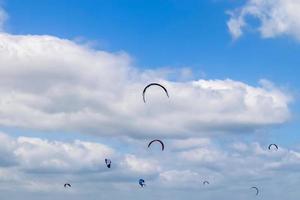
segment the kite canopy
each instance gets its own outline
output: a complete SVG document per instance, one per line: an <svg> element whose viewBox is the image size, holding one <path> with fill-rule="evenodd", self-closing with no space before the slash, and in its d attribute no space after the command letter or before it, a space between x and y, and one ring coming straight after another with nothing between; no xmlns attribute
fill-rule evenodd
<svg viewBox="0 0 300 200"><path fill-rule="evenodd" d="M107 167L110 168L111 168L111 160L106 158L105 161Z"/></svg>
<svg viewBox="0 0 300 200"><path fill-rule="evenodd" d="M70 187L71 187L71 184L67 183L65 183L64 185L65 189L67 186Z"/></svg>
<svg viewBox="0 0 300 200"><path fill-rule="evenodd" d="M142 188L143 187L147 184L145 184L145 180L143 179L139 179L139 184Z"/></svg>
<svg viewBox="0 0 300 200"><path fill-rule="evenodd" d="M204 181L203 184L206 185L207 184L211 184L207 181Z"/></svg>
<svg viewBox="0 0 300 200"><path fill-rule="evenodd" d="M268 147L269 150L271 150L272 146L277 150L278 150L278 146L275 144L270 144Z"/></svg>
<svg viewBox="0 0 300 200"><path fill-rule="evenodd" d="M143 92L142 96L143 94L143 99L144 103L146 103L145 94L148 88L152 86L157 86L162 88L166 94L169 99L169 95L167 89L165 87L158 83L151 83L149 84L144 88Z"/></svg>
<svg viewBox="0 0 300 200"><path fill-rule="evenodd" d="M161 144L162 150L163 152L164 148L164 144L161 140L155 139L156 140L152 140L148 145L148 149L150 147L153 142L159 142Z"/></svg>
<svg viewBox="0 0 300 200"><path fill-rule="evenodd" d="M256 195L260 194L259 193L259 189L256 187L252 187L250 188L256 190Z"/></svg>

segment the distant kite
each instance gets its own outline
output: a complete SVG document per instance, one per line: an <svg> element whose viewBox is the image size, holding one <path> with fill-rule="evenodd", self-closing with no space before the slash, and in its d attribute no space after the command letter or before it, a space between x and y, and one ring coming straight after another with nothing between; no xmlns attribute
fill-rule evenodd
<svg viewBox="0 0 300 200"><path fill-rule="evenodd" d="M147 184L145 184L145 180L143 179L139 179L139 184L142 188L143 187Z"/></svg>
<svg viewBox="0 0 300 200"><path fill-rule="evenodd" d="M160 84L156 83L151 83L149 84L144 88L143 92L142 96L143 94L143 99L144 103L146 103L145 94L147 89L152 86L158 86L162 88L166 94L169 99L169 95L168 92L166 88Z"/></svg>
<svg viewBox="0 0 300 200"><path fill-rule="evenodd" d="M164 144L161 140L155 139L157 140L152 140L148 145L148 149L150 147L153 142L159 142L161 144L162 152L164 149Z"/></svg>
<svg viewBox="0 0 300 200"><path fill-rule="evenodd" d="M208 181L205 181L204 180L203 185L210 184Z"/></svg>
<svg viewBox="0 0 300 200"><path fill-rule="evenodd" d="M109 159L105 159L106 166L109 168L111 168L111 160Z"/></svg>
<svg viewBox="0 0 300 200"><path fill-rule="evenodd" d="M278 150L278 146L275 144L270 144L268 147L268 148L270 151L273 145L276 149L277 150Z"/></svg>
<svg viewBox="0 0 300 200"><path fill-rule="evenodd" d="M68 187L66 186L71 187L71 184L69 183L65 183L64 186L65 188Z"/></svg>
<svg viewBox="0 0 300 200"><path fill-rule="evenodd" d="M256 190L256 195L260 194L259 193L259 189L256 187L252 187L250 188Z"/></svg>

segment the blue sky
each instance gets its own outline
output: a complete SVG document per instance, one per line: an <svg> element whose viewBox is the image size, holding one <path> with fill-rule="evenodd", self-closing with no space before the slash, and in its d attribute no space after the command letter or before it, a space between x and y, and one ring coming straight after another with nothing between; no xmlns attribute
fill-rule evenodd
<svg viewBox="0 0 300 200"><path fill-rule="evenodd" d="M20 195L26 199L62 199L67 196L77 200L98 198L151 199L151 195L168 200L180 200L185 198L196 199L201 195L205 199L232 198L250 200L249 187L256 186L263 190L261 198L278 200L283 197L292 200L300 195L295 185L300 185L300 137L298 133L300 116L299 92L300 58L300 16L295 8L300 8L300 0L245 0L241 1L223 0L153 0L149 1L127 0L98 1L94 0L75 1L63 0L10 0L1 2L0 21L2 31L0 35L0 145L0 198L20 199ZM151 89L147 95L147 105L141 101L141 92L145 84L154 81L162 82L169 90L171 98L166 100L159 90ZM146 148L148 140L157 138L164 140L167 152L162 153L153 147L150 151ZM150 186L143 191L137 190L136 181L142 176ZM102 163L107 156L113 160L113 168L109 172ZM74 189L66 192L61 186L66 181L74 183ZM267 146L271 143L279 144L279 150L268 151ZM208 179L211 183L208 189L202 187L202 181ZM279 182L272 180L273 175L278 177ZM228 181L238 185L227 185ZM233 198L231 192L237 192Z"/></svg>

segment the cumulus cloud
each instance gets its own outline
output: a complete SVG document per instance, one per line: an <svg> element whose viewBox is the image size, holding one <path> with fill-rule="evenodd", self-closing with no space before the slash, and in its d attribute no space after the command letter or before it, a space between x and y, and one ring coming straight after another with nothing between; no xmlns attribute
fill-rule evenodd
<svg viewBox="0 0 300 200"><path fill-rule="evenodd" d="M52 143L38 139L26 138L22 137L17 140L18 148L14 152L14 153L18 160L21 160L23 169L34 172L51 172L51 170L57 170L58 172L62 172L67 173L71 171L77 171L84 170L85 172L90 171L95 171L101 169L105 167L99 168L102 164L105 157L111 157L113 150L103 145L86 142L76 141L72 144L66 144L58 142L54 142ZM47 155L47 159L43 158Z"/></svg>
<svg viewBox="0 0 300 200"><path fill-rule="evenodd" d="M200 185L203 178L196 172L195 172L188 170L184 170L180 171L176 170L169 170L171 171L167 171L160 173L159 179L161 180L162 184L167 185L165 186L179 187L183 188L196 186L196 187ZM192 182L193 184L190 183Z"/></svg>
<svg viewBox="0 0 300 200"><path fill-rule="evenodd" d="M290 36L300 41L300 16L299 12L300 6L300 0L247 0L246 4L240 8L235 10L229 11L230 18L227 24L230 32L233 38L239 38L243 33L246 28L251 25L247 22L249 18L254 18L258 20L260 24L257 28L263 38L273 38L279 36Z"/></svg>
<svg viewBox="0 0 300 200"><path fill-rule="evenodd" d="M151 174L160 171L160 167L159 162L148 159L137 158L135 155L126 155L123 162L124 167L132 171L138 172L142 174Z"/></svg>
<svg viewBox="0 0 300 200"><path fill-rule="evenodd" d="M60 176L65 178L65 180L86 182L103 181L113 182L117 183L123 180L127 181L138 175L149 177L157 175L161 168L159 161L151 158L143 158L141 154L128 154L123 152L119 152L112 148L104 144L99 143L76 140L72 142L65 142L54 140L49 140L38 138L20 136L16 138L11 137L4 133L0 133L1 157L0 176L0 180L5 181L16 181L21 187L26 176L30 177L28 181L36 185L38 181L45 185L45 189L54 189L51 185L54 180L58 181L55 177ZM106 157L112 159L112 168L108 170L104 161ZM118 174L118 176L112 176L112 173ZM41 176L36 181L35 176ZM11 173L17 176L10 176ZM54 188L59 187L56 184ZM36 189L40 190L41 186ZM82 175L82 178L78 178Z"/></svg>
<svg viewBox="0 0 300 200"><path fill-rule="evenodd" d="M129 55L123 52L113 53L91 49L77 44L71 41L50 36L19 36L7 34L0 34L0 114L0 125L11 127L34 129L46 131L70 131L100 135L117 135L133 137L187 137L191 136L200 137L209 132L243 132L254 131L262 127L284 123L289 117L288 104L291 98L287 93L275 87L259 86L251 86L247 84L229 79L223 80L199 80L182 82L178 81L169 81L161 76L158 80L156 76L160 71L154 72L141 71L134 67ZM166 98L158 88L150 88L146 95L147 104L142 103L141 92L146 84L157 80L168 88L170 95L170 99Z"/></svg>
<svg viewBox="0 0 300 200"><path fill-rule="evenodd" d="M189 138L187 139L182 139L174 140L171 145L172 145L172 148L175 149L181 150L184 149L189 149L197 147L205 147L211 144L211 140L208 138Z"/></svg>
<svg viewBox="0 0 300 200"><path fill-rule="evenodd" d="M5 161L5 163L12 163L10 166L18 165L25 171L37 173L52 173L54 172L59 173L78 172L84 169L85 172L90 171L101 170L105 167L99 168L103 164L105 157L112 157L115 151L105 145L77 140L72 143L66 143L55 141L50 141L34 138L20 137L16 139L11 138L2 133L0 136L1 147L3 152L1 161Z"/></svg>

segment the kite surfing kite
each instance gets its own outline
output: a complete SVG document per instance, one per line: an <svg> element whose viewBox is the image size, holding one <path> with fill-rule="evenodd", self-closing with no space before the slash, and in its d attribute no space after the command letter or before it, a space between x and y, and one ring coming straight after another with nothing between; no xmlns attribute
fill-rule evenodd
<svg viewBox="0 0 300 200"><path fill-rule="evenodd" d="M67 183L65 183L64 186L66 188L68 187L66 186L71 187L71 184Z"/></svg>
<svg viewBox="0 0 300 200"><path fill-rule="evenodd" d="M204 181L203 184L204 185L209 184L209 182L208 181Z"/></svg>
<svg viewBox="0 0 300 200"><path fill-rule="evenodd" d="M107 168L111 168L111 160L106 158L105 161Z"/></svg>
<svg viewBox="0 0 300 200"><path fill-rule="evenodd" d="M145 184L145 180L143 179L139 179L139 184L142 188L143 187L147 184Z"/></svg>
<svg viewBox="0 0 300 200"><path fill-rule="evenodd" d="M153 142L159 142L161 144L162 152L164 149L164 144L161 140L155 139L157 140L152 140L148 145L148 149L150 147Z"/></svg>
<svg viewBox="0 0 300 200"><path fill-rule="evenodd" d="M144 103L146 103L145 94L148 88L152 86L157 86L162 88L166 94L169 99L169 95L168 92L166 88L160 84L156 83L152 83L148 84L144 89L143 92L142 96L143 94L143 99Z"/></svg>
<svg viewBox="0 0 300 200"><path fill-rule="evenodd" d="M252 187L250 188L256 190L256 195L260 194L259 193L259 189L256 187Z"/></svg>
<svg viewBox="0 0 300 200"><path fill-rule="evenodd" d="M268 147L269 150L271 150L272 146L277 150L278 150L278 146L275 144L270 144Z"/></svg>

